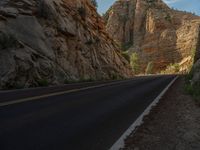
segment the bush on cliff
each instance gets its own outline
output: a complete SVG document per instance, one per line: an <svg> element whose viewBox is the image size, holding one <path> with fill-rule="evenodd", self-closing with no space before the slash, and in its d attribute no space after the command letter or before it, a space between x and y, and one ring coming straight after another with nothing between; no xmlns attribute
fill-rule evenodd
<svg viewBox="0 0 200 150"><path fill-rule="evenodd" d="M138 54L136 53L132 53L130 57L130 64L132 69L134 73L138 73L139 71L139 63Z"/></svg>

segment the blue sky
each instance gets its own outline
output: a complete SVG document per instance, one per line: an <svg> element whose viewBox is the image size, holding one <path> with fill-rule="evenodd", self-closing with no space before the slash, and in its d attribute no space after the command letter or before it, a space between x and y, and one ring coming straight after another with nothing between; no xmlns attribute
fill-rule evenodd
<svg viewBox="0 0 200 150"><path fill-rule="evenodd" d="M180 10L183 10L191 12L196 12L194 13L200 16L200 0L162 0L164 1L171 7L176 8ZM105 13L106 9L107 11L108 9L116 0L97 0L98 4L98 10L100 14Z"/></svg>

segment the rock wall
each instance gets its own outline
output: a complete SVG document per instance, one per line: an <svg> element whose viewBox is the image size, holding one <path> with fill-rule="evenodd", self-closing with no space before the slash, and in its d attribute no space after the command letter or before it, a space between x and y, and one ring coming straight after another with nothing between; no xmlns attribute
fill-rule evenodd
<svg viewBox="0 0 200 150"><path fill-rule="evenodd" d="M171 9L161 0L117 0L114 4L109 10L106 15L107 30L114 39L127 48L130 54L134 52L138 52L140 62L141 72L145 72L144 71L146 67L149 62L153 62L154 66L154 73L159 72L164 69L170 64L179 63L184 60L184 58L191 56L194 50L198 51L199 47L199 37L200 21L200 17L193 14L175 10ZM187 64L190 65L191 63Z"/></svg>
<svg viewBox="0 0 200 150"><path fill-rule="evenodd" d="M89 0L30 0L32 1L24 0L1 0L0 3L0 81L0 88L11 87L24 87L36 86L43 81L53 84L57 84L62 83L66 80L83 79L107 79L121 77L130 77L133 76L128 63L120 54L119 48L106 32L103 19L97 14L96 9L90 2Z"/></svg>

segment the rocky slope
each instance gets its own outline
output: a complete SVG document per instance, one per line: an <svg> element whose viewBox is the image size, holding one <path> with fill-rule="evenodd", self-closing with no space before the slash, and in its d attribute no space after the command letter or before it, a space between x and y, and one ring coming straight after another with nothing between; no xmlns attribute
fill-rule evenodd
<svg viewBox="0 0 200 150"><path fill-rule="evenodd" d="M104 23L101 17L97 14L96 9L90 2L89 0L9 0L1 0L0 3L0 81L0 88L21 86L23 87L36 86L42 82L47 82L53 84L63 83L64 80L85 79L105 79L121 77L129 77L132 75L128 63L120 54L119 49L114 42L108 35L105 30Z"/></svg>
<svg viewBox="0 0 200 150"><path fill-rule="evenodd" d="M200 49L200 17L193 14L175 10L171 9L161 0L117 0L114 4L105 15L105 19L107 23L107 30L112 37L122 45L126 49L128 49L129 53L137 52L139 56L139 62L141 70L143 73L148 63L152 62L154 67L153 68L154 73L165 69L170 64L178 63L184 66L180 66L180 71L187 71L189 67L192 63L194 52Z"/></svg>

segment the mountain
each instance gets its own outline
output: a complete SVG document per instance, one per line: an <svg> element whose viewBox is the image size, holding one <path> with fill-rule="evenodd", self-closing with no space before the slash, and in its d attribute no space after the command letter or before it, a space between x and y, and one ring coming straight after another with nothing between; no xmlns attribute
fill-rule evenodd
<svg viewBox="0 0 200 150"><path fill-rule="evenodd" d="M193 55L196 61L199 57L200 41L200 17L193 14L181 11L175 10L170 8L161 0L117 0L114 4L107 12L104 17L106 24L106 29L110 36L114 38L116 42L118 42L124 50L127 50L129 55L136 53L138 56L138 63L140 70L139 72L145 72L146 68L151 64L153 73L158 73L169 68L169 66L177 66L178 71L184 72L188 71L193 62Z"/></svg>
<svg viewBox="0 0 200 150"><path fill-rule="evenodd" d="M129 77L133 76L128 63L120 53L119 48L111 37L107 34L103 20L89 0L15 0L1 0L0 3L0 81L0 88L7 88L26 87L37 86L41 84L58 84L70 81L71 80L96 80Z"/></svg>

